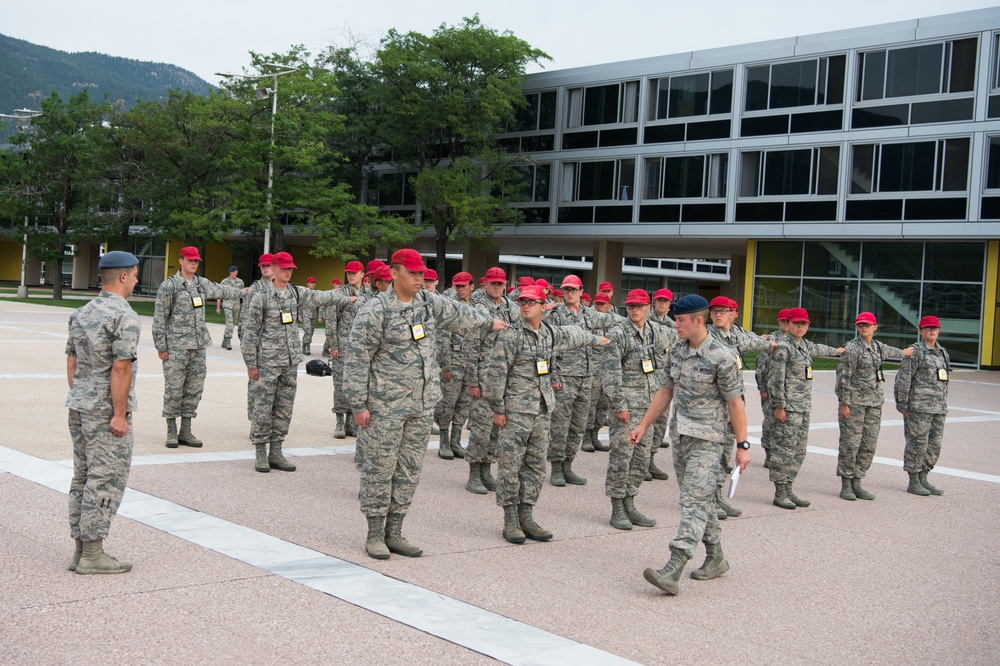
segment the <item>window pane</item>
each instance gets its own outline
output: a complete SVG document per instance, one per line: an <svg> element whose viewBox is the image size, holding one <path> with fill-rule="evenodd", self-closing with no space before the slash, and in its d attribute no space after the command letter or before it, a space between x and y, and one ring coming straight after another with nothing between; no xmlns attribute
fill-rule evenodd
<svg viewBox="0 0 1000 666"><path fill-rule="evenodd" d="M933 44L924 46L892 50L888 52L886 96L891 97L939 93L941 88L941 80L942 44Z"/></svg>
<svg viewBox="0 0 1000 666"><path fill-rule="evenodd" d="M853 159L851 173L851 185L850 192L854 194L861 193L871 193L873 182L875 145L871 144L864 144L853 146Z"/></svg>
<svg viewBox="0 0 1000 666"><path fill-rule="evenodd" d="M923 243L891 242L865 242L862 248L862 275L868 278L892 280L919 280L921 276L921 269L923 262Z"/></svg>
<svg viewBox="0 0 1000 666"><path fill-rule="evenodd" d="M740 176L740 190L739 195L743 197L756 197L758 194L758 185L760 178L760 152L746 152L742 154L742 162Z"/></svg>
<svg viewBox="0 0 1000 666"><path fill-rule="evenodd" d="M808 339L818 343L827 344L837 347L841 346L854 330L854 321L857 314L857 300L858 280L834 280L804 279L803 283L802 296L802 307L808 311L810 320Z"/></svg>
<svg viewBox="0 0 1000 666"><path fill-rule="evenodd" d="M656 93L657 97L655 119L663 119L667 118L670 81L669 77L658 80Z"/></svg>
<svg viewBox="0 0 1000 666"><path fill-rule="evenodd" d="M796 150L794 151L772 151L767 153L765 159L764 195L778 195L808 194L811 168L811 150Z"/></svg>
<svg viewBox="0 0 1000 666"><path fill-rule="evenodd" d="M925 280L932 280L958 282L981 282L983 278L984 266L984 243L927 243L926 248L925 271ZM978 320L979 310L974 313Z"/></svg>
<svg viewBox="0 0 1000 666"><path fill-rule="evenodd" d="M862 54L859 81L861 88L859 95L860 100L873 100L882 99L884 94L885 60L886 55L885 51L879 51Z"/></svg>
<svg viewBox="0 0 1000 666"><path fill-rule="evenodd" d="M795 241L762 241L757 243L756 262L756 274L761 275L792 276L799 276L802 268L802 261L803 243ZM795 306L793 305L783 304L782 308ZM799 301L796 296L795 305Z"/></svg>
<svg viewBox="0 0 1000 666"><path fill-rule="evenodd" d="M531 131L536 129L539 99L539 94L529 94L524 96L528 105L517 109L516 123L513 131Z"/></svg>
<svg viewBox="0 0 1000 666"><path fill-rule="evenodd" d="M691 157L668 158L664 160L664 198L692 197L701 197L704 172L704 156L689 156Z"/></svg>
<svg viewBox="0 0 1000 666"><path fill-rule="evenodd" d="M402 202L402 174L384 174L380 176L378 198L379 205L400 205Z"/></svg>
<svg viewBox="0 0 1000 666"><path fill-rule="evenodd" d="M645 191L644 198L649 199L656 199L660 198L660 168L661 160L658 158L647 158L645 161Z"/></svg>
<svg viewBox="0 0 1000 666"><path fill-rule="evenodd" d="M881 160L878 192L906 191L927 191L933 189L936 145L933 141L901 144L885 144L881 146Z"/></svg>
<svg viewBox="0 0 1000 666"><path fill-rule="evenodd" d="M709 73L695 75L670 77L669 116L672 118L694 116L707 114L708 104Z"/></svg>
<svg viewBox="0 0 1000 666"><path fill-rule="evenodd" d="M761 332L777 329L777 315L780 310L798 306L800 293L800 278L764 277L756 277L754 287L754 313L752 325L754 331ZM675 285L675 278L670 278L671 285ZM675 297L678 295L675 289Z"/></svg>
<svg viewBox="0 0 1000 666"><path fill-rule="evenodd" d="M965 92L973 90L976 70L976 60L977 38L970 38L962 40L953 41L948 92Z"/></svg>
<svg viewBox="0 0 1000 666"><path fill-rule="evenodd" d="M613 160L603 162L594 162L580 163L579 168L580 175L579 194L579 200L610 200L614 198L614 186L615 164Z"/></svg>
<svg viewBox="0 0 1000 666"><path fill-rule="evenodd" d="M875 315L879 326L877 337L886 343L897 347L904 348L916 340L916 324L919 320L919 308L921 288L920 283L871 280L863 280L861 284L861 296L858 310L871 312Z"/></svg>
<svg viewBox="0 0 1000 666"><path fill-rule="evenodd" d="M584 108L583 125L591 125L613 123L617 122L619 99L619 84L610 85L587 88L584 92Z"/></svg>
<svg viewBox="0 0 1000 666"><path fill-rule="evenodd" d="M782 108L815 104L816 86L817 60L773 65L771 70L770 91L770 108Z"/></svg>
<svg viewBox="0 0 1000 666"><path fill-rule="evenodd" d="M839 175L839 147L822 147L819 152L818 179L816 193L822 195L836 194Z"/></svg>
<svg viewBox="0 0 1000 666"><path fill-rule="evenodd" d="M549 193L551 165L545 164L536 166L536 176L534 201L539 202L549 201Z"/></svg>
<svg viewBox="0 0 1000 666"><path fill-rule="evenodd" d="M861 242L853 242L817 241L805 243L805 252L804 275L812 277L857 277L860 272L860 262Z"/></svg>
<svg viewBox="0 0 1000 666"><path fill-rule="evenodd" d="M618 200L632 200L635 190L634 186L635 178L635 159L624 159L619 162Z"/></svg>
<svg viewBox="0 0 1000 666"><path fill-rule="evenodd" d="M970 144L969 139L949 139L945 141L945 168L942 188L946 191L958 191L967 189Z"/></svg>
<svg viewBox="0 0 1000 666"><path fill-rule="evenodd" d="M539 129L554 129L556 117L556 105L557 95L555 91L549 91L540 94L540 102Z"/></svg>
<svg viewBox="0 0 1000 666"><path fill-rule="evenodd" d="M415 173L406 173L403 178L403 205L410 205L408 206L416 205L416 196L411 181L416 175Z"/></svg>
<svg viewBox="0 0 1000 666"><path fill-rule="evenodd" d="M754 67L747 67L746 111L764 110L768 108L769 75L770 67L766 65L762 66Z"/></svg>
<svg viewBox="0 0 1000 666"><path fill-rule="evenodd" d="M731 112L732 104L733 70L720 70L712 72L711 83L710 114L727 114Z"/></svg>
<svg viewBox="0 0 1000 666"><path fill-rule="evenodd" d="M991 137L989 142L988 151L988 159L986 183L986 187L992 189L1000 188L1000 137Z"/></svg>
<svg viewBox="0 0 1000 666"><path fill-rule="evenodd" d="M844 97L844 91L846 60L846 55L828 57L828 70L825 100L825 104L839 104L843 103Z"/></svg>

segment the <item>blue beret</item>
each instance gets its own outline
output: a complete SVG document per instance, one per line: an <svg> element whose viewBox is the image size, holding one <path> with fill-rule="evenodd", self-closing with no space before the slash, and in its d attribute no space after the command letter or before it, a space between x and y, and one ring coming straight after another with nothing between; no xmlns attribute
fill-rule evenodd
<svg viewBox="0 0 1000 666"><path fill-rule="evenodd" d="M111 251L104 254L99 263L99 270L118 268L126 268L138 265L139 261L132 253L123 251Z"/></svg>
<svg viewBox="0 0 1000 666"><path fill-rule="evenodd" d="M698 312L709 309L709 302L703 297L696 294L692 294L683 297L672 304L671 312L676 315L681 314L688 314Z"/></svg>
<svg viewBox="0 0 1000 666"><path fill-rule="evenodd" d="M233 265L229 267L229 272L237 271L239 270L238 266L234 265Z"/></svg>

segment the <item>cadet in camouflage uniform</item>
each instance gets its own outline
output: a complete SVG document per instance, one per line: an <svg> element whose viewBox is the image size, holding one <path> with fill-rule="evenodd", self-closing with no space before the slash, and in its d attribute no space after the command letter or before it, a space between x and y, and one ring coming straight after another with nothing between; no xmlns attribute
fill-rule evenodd
<svg viewBox="0 0 1000 666"><path fill-rule="evenodd" d="M402 249L393 254L391 260L391 289L369 300L358 313L351 331L344 372L345 390L357 424L366 431L362 464L360 503L368 523L367 554L376 559L387 559L392 551L412 558L421 555L422 551L401 536L401 526L416 487L427 447L433 410L440 397L440 369L436 361L435 332L439 329L458 332L470 332L507 327L477 310L422 290L424 267L419 253L411 249Z"/></svg>
<svg viewBox="0 0 1000 666"><path fill-rule="evenodd" d="M127 301L138 280L138 259L129 252L110 251L99 261L102 289L99 296L76 310L69 318L69 337L65 348L69 389L67 400L69 429L73 443L73 476L69 491L69 527L76 548L69 569L79 574L113 574L129 572L131 562L120 561L104 552L103 544L122 499L130 469L134 439L131 414L136 410L135 382L141 322Z"/></svg>
<svg viewBox="0 0 1000 666"><path fill-rule="evenodd" d="M298 366L302 359L302 350L298 329L295 325L300 307L305 304L325 305L349 298L341 291L333 290L322 292L290 284L291 275L295 265L292 257L287 251L274 254L275 280L271 288L257 292L250 301L241 346L242 354L247 367L250 399L252 403L250 436L256 452L255 467L256 472L269 472L271 468L283 471L295 471L296 467L285 459L282 452L282 444L287 435L297 388Z"/></svg>
<svg viewBox="0 0 1000 666"><path fill-rule="evenodd" d="M677 339L674 327L675 323L668 313L674 298L673 293L668 289L661 289L656 291L653 297L653 309L648 316L649 320L662 326L669 330L668 339L671 344ZM659 448L669 448L669 443L665 439L666 430L668 425L669 413L664 413L654 424L653 436L650 455L649 469L645 480L669 480L669 474L655 465L655 456Z"/></svg>
<svg viewBox="0 0 1000 666"><path fill-rule="evenodd" d="M298 311L298 319L302 332L302 353L305 355L311 355L311 344L318 316L320 306L311 299L307 299L300 304ZM306 286L310 290L315 290L316 281L314 277L308 277Z"/></svg>
<svg viewBox="0 0 1000 666"><path fill-rule="evenodd" d="M654 429L647 430L643 438L634 446L629 440L630 433L640 424L661 381L657 374L664 366L664 354L671 344L663 327L646 319L651 306L648 293L638 288L628 293L625 302L629 321L614 326L608 333L611 343L604 352L603 367L600 371L615 417L610 426L610 452L606 478L606 495L611 498L612 508L610 524L617 529L628 530L634 526L653 527L657 522L639 512L635 506L635 497L647 474L650 461L650 452L654 444Z"/></svg>
<svg viewBox="0 0 1000 666"><path fill-rule="evenodd" d="M555 486L584 485L587 480L573 472L572 464L581 445L589 417L593 378L597 373L599 362L589 347L576 348L557 354L553 376L553 387L556 391L556 403L551 415L552 430L548 456L552 470L550 482ZM609 314L602 314L580 305L583 284L577 275L569 275L562 280L565 302L546 312L546 321L554 326L576 326L589 333L599 327L609 327L615 323L615 318Z"/></svg>
<svg viewBox="0 0 1000 666"><path fill-rule="evenodd" d="M206 348L211 345L211 338L205 320L205 306L209 299L237 300L243 296L244 290L214 283L196 274L201 258L197 248L190 246L180 249L180 270L160 284L156 297L152 330L155 347L162 362L165 386L162 416L167 420L167 448L176 448L180 444L201 448L202 442L191 432L191 420L197 416L197 409L202 396L207 369L206 362ZM176 417L181 417L181 430L177 431Z"/></svg>
<svg viewBox="0 0 1000 666"><path fill-rule="evenodd" d="M249 288L244 294L242 301L244 305L248 305L250 300L257 291L271 284L274 278L273 254L268 253L260 255L258 265L261 275L259 279L252 282ZM246 316L246 309L244 306L241 310L241 315L239 323L239 336L242 341L243 318Z"/></svg>
<svg viewBox="0 0 1000 666"><path fill-rule="evenodd" d="M734 354L707 331L708 303L702 296L688 295L674 303L674 315L679 341L670 347L661 376L663 382L639 425L628 437L633 444L641 442L647 429L675 402L669 428L676 476L680 487L680 521L676 536L670 543L671 558L661 570L645 569L644 579L672 596L679 592L679 580L688 560L693 557L699 542L705 543L706 559L702 566L690 574L693 579L706 580L720 576L730 568L721 548L721 528L716 514L715 494L718 477L721 473L720 455L728 434L727 421L737 436L736 464L744 471L750 462L749 444L746 440L746 419L741 372Z"/></svg>
<svg viewBox="0 0 1000 666"><path fill-rule="evenodd" d="M770 468L770 442L776 427L772 402L767 391L768 367L771 355L772 347L766 347L758 353L755 370L755 378L760 396L762 412L762 423L761 446L765 453L764 468ZM786 337L788 329L788 309L781 309L778 314L777 321L779 329L768 338L773 342L778 343Z"/></svg>
<svg viewBox="0 0 1000 666"><path fill-rule="evenodd" d="M767 391L774 409L776 427L772 443L769 473L775 488L774 505L787 509L809 506L810 502L794 495L793 484L806 455L810 421L812 386L812 362L814 356L837 356L845 350L815 343L803 339L809 327L808 313L802 308L791 308L789 312L789 333L772 352L769 362Z"/></svg>
<svg viewBox="0 0 1000 666"><path fill-rule="evenodd" d="M470 436L466 459L470 467L470 475L465 487L470 492L483 495L496 490L496 483L490 472L491 464L496 460L498 436L498 430L493 421L493 413L486 400L482 399L481 383L485 378L485 369L497 341L498 333L490 331L481 335L475 347L477 359L469 368L469 375L466 381L469 385L468 392L473 398L469 421ZM497 266L487 270L483 291L472 294L475 307L497 319L513 325L520 317L517 306L505 293L507 280L505 271Z"/></svg>
<svg viewBox="0 0 1000 666"><path fill-rule="evenodd" d="M493 413L493 422L498 428L498 467L496 499L504 511L503 538L512 543L523 543L527 537L540 542L552 539L552 533L538 526L531 516L545 478L545 462L549 436L551 408L555 402L551 370L556 352L608 344L608 339L592 334L574 326L556 327L541 319L546 299L543 290L536 285L521 288L518 301L522 318L499 337L487 364L483 395Z"/></svg>
<svg viewBox="0 0 1000 666"><path fill-rule="evenodd" d="M862 312L856 318L857 337L848 342L838 364L836 379L836 394L840 403L838 420L840 432L837 475L842 479L841 498L852 501L857 499L874 500L875 496L861 486L861 482L871 465L879 436L884 395L882 385L884 378L882 364L885 359L896 359L912 354L912 348L905 351L874 340L874 334L878 327L874 313Z"/></svg>
<svg viewBox="0 0 1000 666"><path fill-rule="evenodd" d="M336 419L334 438L343 439L348 435L357 436L353 421L353 416L344 389L343 371L347 345L355 317L359 309L368 299L364 294L363 288L364 268L360 261L349 261L345 268L345 277L347 284L339 289L349 296L358 297L354 302L344 301L326 308L326 344L329 351L333 373L333 409Z"/></svg>
<svg viewBox="0 0 1000 666"><path fill-rule="evenodd" d="M225 327L224 336L221 346L225 349L232 350L231 342L234 326L239 323L242 304L242 297L241 299L229 300L224 301L220 299L216 299L216 313L220 314L220 307L225 313L225 319L226 323ZM221 285L235 288L243 290L245 286L243 282L238 276L238 267L234 265L229 268L229 276L220 282Z"/></svg>
<svg viewBox="0 0 1000 666"><path fill-rule="evenodd" d="M441 431L438 456L444 459L465 458L465 451L461 444L462 431L469 416L473 399L468 390L470 386L468 379L475 373L470 369L478 363L479 336L440 331L437 338L438 361L441 368L442 388L442 397L436 408L434 417ZM453 299L469 305L472 289L472 275L466 272L460 272L453 277L452 286ZM427 281L425 276L425 289Z"/></svg>
<svg viewBox="0 0 1000 666"><path fill-rule="evenodd" d="M919 323L920 340L913 347L914 351L910 357L903 359L897 374L894 391L896 408L903 416L906 443L904 453L904 469L909 475L908 492L922 496L943 494L943 490L931 485L926 476L935 466L941 451L944 425L947 413L948 386L951 372L949 353L938 343L940 320L934 316L924 316Z"/></svg>
<svg viewBox="0 0 1000 666"><path fill-rule="evenodd" d="M591 403L587 421L587 431L584 437L584 444L581 448L585 451L609 451L611 446L602 444L599 438L599 434L602 427L610 424L610 402L603 386L604 379L599 372L593 376L591 396ZM615 324L626 321L626 318L613 311L610 304L610 298L605 294L598 294L593 300L593 309L597 312L603 314L612 314ZM607 330L612 327L602 325L595 328L593 333L606 336ZM589 433L590 446L587 446L587 433Z"/></svg>

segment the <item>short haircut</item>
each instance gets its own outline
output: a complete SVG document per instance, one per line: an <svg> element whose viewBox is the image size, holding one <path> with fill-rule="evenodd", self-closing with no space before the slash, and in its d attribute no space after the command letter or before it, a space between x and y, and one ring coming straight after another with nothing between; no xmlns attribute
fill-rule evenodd
<svg viewBox="0 0 1000 666"><path fill-rule="evenodd" d="M102 285L112 283L117 281L119 276L123 273L131 273L132 269L137 268L137 266L133 266L131 267L120 267L103 269L99 271Z"/></svg>

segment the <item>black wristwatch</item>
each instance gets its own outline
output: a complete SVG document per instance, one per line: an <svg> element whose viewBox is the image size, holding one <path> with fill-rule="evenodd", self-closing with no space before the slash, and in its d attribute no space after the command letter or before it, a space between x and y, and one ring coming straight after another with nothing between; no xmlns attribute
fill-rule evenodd
<svg viewBox="0 0 1000 666"><path fill-rule="evenodd" d="M736 445L737 448L745 450L749 450L750 448L750 443L747 441L743 441L741 442L737 442Z"/></svg>

